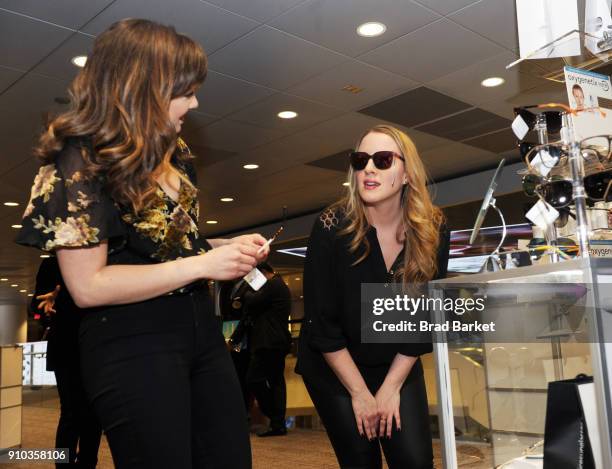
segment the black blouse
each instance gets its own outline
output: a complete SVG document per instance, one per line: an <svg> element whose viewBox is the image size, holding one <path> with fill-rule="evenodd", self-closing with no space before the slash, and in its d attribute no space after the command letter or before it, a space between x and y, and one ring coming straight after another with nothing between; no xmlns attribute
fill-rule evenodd
<svg viewBox="0 0 612 469"><path fill-rule="evenodd" d="M388 272L386 266L375 228L371 226L366 235L371 247L370 254L360 263L353 265L363 252L350 253L348 246L352 235L339 236L338 232L346 221L339 212L327 209L315 222L309 240L304 270L304 299L305 315L301 333L296 371L312 381L331 380L336 388L342 386L323 358L322 353L336 351L347 348L358 367L370 367L389 366L397 352L409 356L418 356L432 351L432 345L420 343L402 344L370 344L361 342L360 293L362 283L389 283L397 281L395 273L403 263L405 252L403 249ZM449 232L443 225L440 235L436 279L446 277L449 252Z"/></svg>
<svg viewBox="0 0 612 469"><path fill-rule="evenodd" d="M69 140L52 163L41 166L32 186L30 200L23 215L22 227L15 241L22 245L36 247L45 251L53 251L60 247L83 247L96 245L104 240L108 241L108 264L149 264L169 261L189 256L202 254L211 248L205 239L200 237L197 224L199 212L197 195L195 170L190 159L180 158L175 154L172 161L173 165L182 175L178 201L174 201L158 186L152 203L139 214L114 202L106 190L104 180L99 177L86 177L85 163L81 152L93 151L87 138ZM177 152L190 152L184 142L179 139ZM175 292L179 292L195 287L193 284Z"/></svg>

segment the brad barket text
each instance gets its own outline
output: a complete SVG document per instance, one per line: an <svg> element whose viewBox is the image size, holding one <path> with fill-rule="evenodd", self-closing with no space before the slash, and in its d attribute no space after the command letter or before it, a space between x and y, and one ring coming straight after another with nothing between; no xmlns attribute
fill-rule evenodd
<svg viewBox="0 0 612 469"><path fill-rule="evenodd" d="M496 332L496 324L493 322L487 322L483 323L478 321L471 322L453 321L447 321L440 323L432 323L428 321L422 321L414 322L403 320L398 322L386 323L380 320L373 321L373 330L376 332Z"/></svg>

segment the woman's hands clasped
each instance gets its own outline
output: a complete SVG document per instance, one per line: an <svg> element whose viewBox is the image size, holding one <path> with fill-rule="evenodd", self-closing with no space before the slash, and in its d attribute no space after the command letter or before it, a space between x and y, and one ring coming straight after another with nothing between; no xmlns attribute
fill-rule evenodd
<svg viewBox="0 0 612 469"><path fill-rule="evenodd" d="M361 436L365 435L369 441L377 437L377 433L378 413L376 400L367 388L352 395L351 396L353 411L355 416L358 430Z"/></svg>
<svg viewBox="0 0 612 469"><path fill-rule="evenodd" d="M400 389L383 385L374 396L366 389L351 396L352 404L359 433L366 436L369 440L386 437L391 438L393 427L393 422L395 419L395 425L397 430L401 430L401 424L399 407L400 405Z"/></svg>
<svg viewBox="0 0 612 469"><path fill-rule="evenodd" d="M400 388L390 387L383 384L376 393L375 398L377 406L379 423L378 424L378 436L382 438L383 437L391 438L394 418L397 430L401 430L400 409Z"/></svg>

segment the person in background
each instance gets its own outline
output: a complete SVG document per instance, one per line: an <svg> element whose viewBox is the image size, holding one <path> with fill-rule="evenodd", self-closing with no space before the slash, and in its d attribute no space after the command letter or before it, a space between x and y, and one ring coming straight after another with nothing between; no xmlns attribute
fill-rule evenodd
<svg viewBox="0 0 612 469"><path fill-rule="evenodd" d="M429 469L434 467L428 405L422 366L419 356L432 351L432 343L384 344L361 343L361 286L366 283L399 283L411 287L446 275L449 251L449 234L445 226L441 210L433 205L426 184L426 172L415 146L406 134L389 125L377 125L363 134L349 157L350 166L347 180L350 184L344 198L327 209L316 219L309 240L304 272L304 323L301 330L296 371L300 373L327 432L341 468L376 469L382 467L381 446L390 469Z"/></svg>
<svg viewBox="0 0 612 469"><path fill-rule="evenodd" d="M288 322L291 311L291 292L283 280L268 263L260 263L258 267L268 281L257 291L247 287L242 293L245 312L243 317L229 340L229 347L237 347L246 340L246 353L249 353L249 361L246 376L247 388L255 397L263 414L270 419L270 428L257 435L261 437L281 436L287 433L285 425L286 403L286 385L284 377L285 358L290 349L291 337L288 328Z"/></svg>
<svg viewBox="0 0 612 469"><path fill-rule="evenodd" d="M60 401L60 414L56 434L55 447L69 449L69 467L88 468L95 468L102 432L101 427L86 396L81 377L78 341L78 329L84 312L75 305L63 282L56 257L50 257L41 262L36 279L35 295L32 301L32 309L41 311L45 315L50 317L50 325L47 337L46 370L54 372ZM56 464L57 469L67 466L64 464Z"/></svg>

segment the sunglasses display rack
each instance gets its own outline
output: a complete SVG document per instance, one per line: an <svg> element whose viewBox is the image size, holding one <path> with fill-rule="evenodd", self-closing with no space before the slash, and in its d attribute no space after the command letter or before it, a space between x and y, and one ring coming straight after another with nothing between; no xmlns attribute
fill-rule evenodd
<svg viewBox="0 0 612 469"><path fill-rule="evenodd" d="M590 257L589 242L590 238L610 239L612 232L609 231L607 199L612 185L612 137L608 135L601 135L580 140L576 139L573 124L573 116L578 112L558 103L515 108L515 113L522 118L529 130L538 134L538 144L521 141L519 147L528 169L523 172L523 189L528 196L538 197L547 212L558 211L558 218L553 222L549 222L544 233L546 246L551 247L550 262L557 262L564 250L576 253L581 257ZM545 111L536 113L526 110L530 108L540 108L561 107L564 111ZM551 134L556 134L559 138L550 143ZM587 201L595 204L595 208L589 208ZM598 109L592 109L588 112L604 112Z"/></svg>

